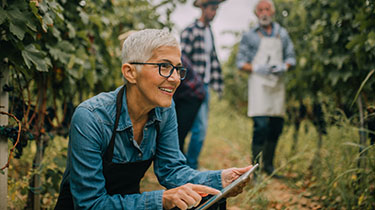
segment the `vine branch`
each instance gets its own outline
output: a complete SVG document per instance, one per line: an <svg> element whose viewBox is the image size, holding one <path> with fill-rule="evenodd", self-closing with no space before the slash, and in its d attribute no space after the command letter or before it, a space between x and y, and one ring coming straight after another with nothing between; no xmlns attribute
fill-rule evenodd
<svg viewBox="0 0 375 210"><path fill-rule="evenodd" d="M4 169L9 167L9 164L13 154L13 152L15 148L19 142L21 131L21 123L13 114L1 111L0 110L0 114L7 115L15 119L15 120L18 124L18 133L16 142L10 150L10 152L7 163L3 166L0 170L4 170Z"/></svg>

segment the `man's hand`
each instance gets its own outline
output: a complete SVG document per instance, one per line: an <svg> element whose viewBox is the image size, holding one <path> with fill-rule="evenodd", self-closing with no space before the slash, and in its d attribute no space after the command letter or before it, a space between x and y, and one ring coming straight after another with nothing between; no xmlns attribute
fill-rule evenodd
<svg viewBox="0 0 375 210"><path fill-rule="evenodd" d="M284 63L283 64L275 65L271 67L272 69L271 71L273 74L280 75L287 71L288 67L288 64Z"/></svg>
<svg viewBox="0 0 375 210"><path fill-rule="evenodd" d="M242 175L253 167L251 164L250 166L243 168L231 168L223 170L221 175L222 179L222 184L224 189L227 186ZM232 197L236 196L241 193L242 193L244 187L249 183L250 179L249 177L247 180L240 184L238 186L231 190L227 197Z"/></svg>
<svg viewBox="0 0 375 210"><path fill-rule="evenodd" d="M210 194L216 195L217 194L221 192L213 188L202 185L191 184L189 183L179 187L164 191L162 200L164 209L171 209L175 207L177 207L181 210L185 210L197 206L205 195Z"/></svg>
<svg viewBox="0 0 375 210"><path fill-rule="evenodd" d="M271 72L272 70L271 66L267 64L261 65L257 64L253 64L252 67L253 72L264 75L266 75L273 73Z"/></svg>

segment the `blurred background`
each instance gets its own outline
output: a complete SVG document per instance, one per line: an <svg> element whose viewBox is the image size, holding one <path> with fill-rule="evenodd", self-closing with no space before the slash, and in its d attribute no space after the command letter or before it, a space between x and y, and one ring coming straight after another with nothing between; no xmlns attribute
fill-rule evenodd
<svg viewBox="0 0 375 210"><path fill-rule="evenodd" d="M101 92L113 90L123 83L120 71L121 35L132 30L148 28L163 28L171 30L178 37L182 29L199 16L200 10L192 6L192 0L107 0L79 1L57 0L2 0L0 4L0 94L0 157L0 205L1 209L53 209L58 195L61 178L65 168L70 118L75 108L80 102ZM375 155L374 151L375 85L375 3L371 0L275 0L276 12L275 20L288 30L296 50L297 64L295 69L287 73L287 109L286 124L276 152L277 171L287 178L279 180L263 175L239 196L228 200L228 209L375 209ZM252 122L246 115L247 101L247 74L238 71L235 62L239 39L256 21L253 11L256 0L226 0L220 7L212 24L219 58L223 67L225 88L223 98L212 95L208 134L200 159L203 168L212 169L246 165L250 162ZM142 191L162 189L150 168L142 182Z"/></svg>

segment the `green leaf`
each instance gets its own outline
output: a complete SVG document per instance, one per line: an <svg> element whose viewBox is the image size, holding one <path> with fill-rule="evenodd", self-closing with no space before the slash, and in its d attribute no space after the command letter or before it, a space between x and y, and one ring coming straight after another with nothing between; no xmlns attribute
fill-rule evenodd
<svg viewBox="0 0 375 210"><path fill-rule="evenodd" d="M52 10L56 16L56 20L57 19L60 21L64 21L64 16L63 14L64 10L59 3L52 1L48 3L50 4L49 5Z"/></svg>
<svg viewBox="0 0 375 210"><path fill-rule="evenodd" d="M23 40L24 36L26 31L25 30L24 31L25 27L20 26L11 22L9 28L10 32L16 36L17 36L18 39Z"/></svg>
<svg viewBox="0 0 375 210"><path fill-rule="evenodd" d="M69 31L68 36L69 34L69 38L74 38L76 35L76 31L74 27L71 25L73 24L67 23L67 26Z"/></svg>
<svg viewBox="0 0 375 210"><path fill-rule="evenodd" d="M28 45L25 48L21 53L26 65L29 69L33 66L31 65L34 64L37 70L40 71L44 72L48 72L48 67L51 67L52 65L50 60L46 55L45 53L39 50L32 44Z"/></svg>
<svg viewBox="0 0 375 210"><path fill-rule="evenodd" d="M51 17L49 13L47 13L43 16L43 20L45 24L49 26L53 25L53 19Z"/></svg>
<svg viewBox="0 0 375 210"><path fill-rule="evenodd" d="M366 44L370 46L371 47L375 47L375 32L373 31L371 31L368 35L368 40L367 38Z"/></svg>
<svg viewBox="0 0 375 210"><path fill-rule="evenodd" d="M42 12L43 13L47 13L48 12L48 8L49 8L46 2L47 1L42 1L39 3L39 7Z"/></svg>
<svg viewBox="0 0 375 210"><path fill-rule="evenodd" d="M77 57L73 54L72 54L69 60L67 67L69 69L71 69L75 63L75 58Z"/></svg>
<svg viewBox="0 0 375 210"><path fill-rule="evenodd" d="M89 22L89 17L86 12L82 11L80 11L79 15L81 19L84 24L88 24Z"/></svg>
<svg viewBox="0 0 375 210"><path fill-rule="evenodd" d="M36 7L36 2L30 2L29 7L30 5L31 10L34 15L39 21L42 25L42 18L40 14L39 15L39 10L37 6Z"/></svg>
<svg viewBox="0 0 375 210"><path fill-rule="evenodd" d="M356 50L356 47L360 46L358 45L363 45L364 43L367 39L366 35L364 34L357 34L359 35L354 35L350 37L349 36L350 41L346 46L347 49Z"/></svg>
<svg viewBox="0 0 375 210"><path fill-rule="evenodd" d="M52 27L52 33L54 37L60 41L61 39L61 32L56 28L58 27Z"/></svg>
<svg viewBox="0 0 375 210"><path fill-rule="evenodd" d="M67 52L71 52L75 50L73 49L75 49L73 45L67 41L64 40L64 41L59 42L57 46L61 49Z"/></svg>
<svg viewBox="0 0 375 210"><path fill-rule="evenodd" d="M36 5L36 2L34 1L30 1L29 5L31 9L34 14L34 15L38 14L38 9Z"/></svg>
<svg viewBox="0 0 375 210"><path fill-rule="evenodd" d="M67 64L69 59L70 55L63 50L65 49L58 47L60 46L50 46L49 45L45 46L49 49L49 52L55 60L58 60L64 64Z"/></svg>
<svg viewBox="0 0 375 210"><path fill-rule="evenodd" d="M33 18L30 14L28 20L26 23L27 27L31 29L32 31L37 32L37 29L36 24L32 21L32 17Z"/></svg>
<svg viewBox="0 0 375 210"><path fill-rule="evenodd" d="M1 7L0 8L0 25L5 21L7 16L7 12Z"/></svg>
<svg viewBox="0 0 375 210"><path fill-rule="evenodd" d="M337 11L333 11L331 15L331 20L332 24L336 24L336 23L338 20L340 16L339 12Z"/></svg>
<svg viewBox="0 0 375 210"><path fill-rule="evenodd" d="M9 16L12 20L13 22L17 21L21 22L25 22L29 20L25 17L25 14L21 12L18 8L13 8L15 9L12 9L8 11L7 12Z"/></svg>
<svg viewBox="0 0 375 210"><path fill-rule="evenodd" d="M89 18L90 21L99 27L99 30L102 30L102 26L101 17L100 19L99 15L91 15Z"/></svg>

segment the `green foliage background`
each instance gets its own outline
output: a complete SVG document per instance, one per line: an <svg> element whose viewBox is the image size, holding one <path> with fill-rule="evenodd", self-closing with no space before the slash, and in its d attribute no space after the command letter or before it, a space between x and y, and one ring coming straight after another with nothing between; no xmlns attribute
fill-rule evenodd
<svg viewBox="0 0 375 210"><path fill-rule="evenodd" d="M64 169L66 148L66 132L69 125L64 122L67 112L67 105L70 101L75 105L87 98L100 92L111 90L123 83L120 74L120 41L117 37L124 32L146 28L171 28L173 24L168 17L178 3L185 3L187 0L164 0L160 1L134 0L112 0L76 1L60 0L0 0L0 70L10 69L10 84L14 88L10 94L13 98L10 102L10 113L16 110L17 98L25 103L22 122L22 128L34 135L34 142L28 146L27 153L11 165L9 176L9 195L12 200L11 208L19 209L32 203L28 198L36 191L41 194L40 201L44 208L50 208L55 202L62 173ZM299 100L311 106L314 102L324 102L327 117L339 119L340 123L329 129L327 139L333 141L323 155L326 159L321 168L312 171L307 179L315 184L310 188L322 197L326 207L351 209L362 208L369 209L374 207L374 188L373 184L374 172L373 156L364 156L368 164L365 168L356 166L357 160L364 158L356 153L354 148L361 148L365 145L357 145L355 141L341 142L344 138L358 138L354 135L340 136L340 129L353 130L357 125L357 114L350 118L340 115L334 114L337 107L343 109L351 104L362 82L375 67L375 3L371 0L275 0L277 12L276 20L288 30L295 46L297 57L297 65L293 71L287 73L288 104L293 107ZM236 44L224 67L225 83L226 87L224 100L230 104L223 110L231 108L245 115L247 103L247 75L238 71L235 65L235 57L237 50ZM372 76L365 84L360 96L364 101L366 106L374 106L375 81ZM343 158L335 160L329 152L335 149ZM34 186L32 181L36 177L42 180L42 186ZM36 158L39 154L49 156L35 165ZM322 169L330 169L324 174L324 180L317 181ZM334 142L351 145L349 153L346 146L335 147ZM48 108L52 108L56 114L55 118L48 117ZM164 20L160 14L160 8L168 15ZM37 115L30 116L27 111L33 109ZM303 170L296 170L301 176L299 181L303 180ZM230 115L239 118L238 113L232 111ZM337 164L349 161L344 167ZM346 157L352 157L356 160L350 162ZM341 200L331 200L326 197L335 199L339 196ZM47 126L47 121L51 121L52 126ZM374 147L366 147L369 152ZM299 187L310 187L301 184ZM225 131L225 127L219 130Z"/></svg>

